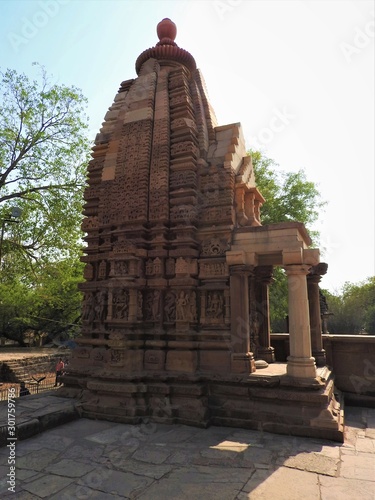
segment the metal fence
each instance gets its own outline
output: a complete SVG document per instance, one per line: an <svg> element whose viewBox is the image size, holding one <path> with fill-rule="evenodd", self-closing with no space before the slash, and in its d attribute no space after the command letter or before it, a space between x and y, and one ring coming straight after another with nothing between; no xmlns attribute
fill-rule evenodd
<svg viewBox="0 0 375 500"><path fill-rule="evenodd" d="M40 393L45 391L57 389L59 387L55 387L55 375L44 378L44 379L40 380L36 380L30 381L25 382L25 386L28 390L31 395ZM20 397L20 383L7 383L6 386L8 387L0 387L0 401L8 400L8 395L9 387L15 387L15 393L16 397Z"/></svg>

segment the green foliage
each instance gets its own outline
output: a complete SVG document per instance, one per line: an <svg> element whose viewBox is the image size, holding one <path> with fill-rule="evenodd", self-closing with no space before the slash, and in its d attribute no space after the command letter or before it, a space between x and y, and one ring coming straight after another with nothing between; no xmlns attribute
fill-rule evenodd
<svg viewBox="0 0 375 500"><path fill-rule="evenodd" d="M8 218L12 207L17 206L23 210L20 224L5 223L4 241L2 251L3 258L12 253L11 263L15 265L16 255L34 261L43 257L47 262L50 258L65 257L77 252L80 246L80 224L82 208L82 195L85 182L85 167L89 152L89 142L86 136L87 122L84 111L86 100L77 88L53 84L49 80L44 69L40 68L39 80L31 80L24 74L18 74L13 69L1 74L0 115L0 219ZM21 258L20 265L24 265Z"/></svg>
<svg viewBox="0 0 375 500"><path fill-rule="evenodd" d="M329 320L328 324L330 333L349 334L356 334L365 332L369 334L375 334L375 277L370 277L366 281L356 284L346 283L339 295L330 294L329 292L325 292L329 308L329 311L333 313Z"/></svg>
<svg viewBox="0 0 375 500"><path fill-rule="evenodd" d="M77 289L77 281L81 280L82 266L79 260L82 244L81 221L83 193L86 180L86 165L89 159L90 145L86 132L88 127L85 112L86 100L77 88L52 83L43 68L38 66L38 76L34 79L10 69L1 74L0 109L0 218L3 224L0 266L0 334L23 343L23 336L28 329L47 333L51 336L69 329L69 324L76 322L79 312L81 297ZM17 222L9 215L15 206L21 208L22 215Z"/></svg>
<svg viewBox="0 0 375 500"><path fill-rule="evenodd" d="M255 174L256 184L266 201L261 210L261 219L263 225L291 221L297 221L305 224L313 240L318 238L318 233L312 230L312 226L317 220L322 210L326 203L320 199L320 194L316 185L312 182L307 180L305 174L302 169L296 173L280 171L277 163L273 160L266 157L259 151L250 151Z"/></svg>
<svg viewBox="0 0 375 500"><path fill-rule="evenodd" d="M45 264L42 260L34 269L33 275L29 274L26 279L21 279L21 275L15 280L0 283L0 335L18 341L22 346L27 332L32 331L37 336L42 334L48 338L44 340L57 342L74 336L80 320L80 314L82 295L78 290L78 284L82 279L82 264L76 259L67 259Z"/></svg>
<svg viewBox="0 0 375 500"><path fill-rule="evenodd" d="M316 185L312 182L307 180L305 173L301 170L297 173L280 171L278 164L258 151L250 151L255 174L256 184L266 201L261 210L261 220L263 225L293 221L301 222L305 224L315 245L319 236L317 232L312 230L312 226L317 220L326 202L321 201L319 192ZM271 329L275 332L281 332L286 331L286 319L288 312L288 293L286 276L283 270L275 267L274 276L274 281L270 288L270 299Z"/></svg>
<svg viewBox="0 0 375 500"><path fill-rule="evenodd" d="M273 277L274 280L270 287L270 305L271 327L272 332L287 332L288 299L288 290L287 279L284 271L279 267L275 267Z"/></svg>

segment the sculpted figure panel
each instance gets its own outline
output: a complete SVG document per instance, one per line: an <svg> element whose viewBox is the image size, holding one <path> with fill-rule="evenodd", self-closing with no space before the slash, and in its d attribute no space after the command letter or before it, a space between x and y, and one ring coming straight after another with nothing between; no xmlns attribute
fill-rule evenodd
<svg viewBox="0 0 375 500"><path fill-rule="evenodd" d="M127 320L129 311L129 291L124 289L115 289L113 295L113 319L122 319Z"/></svg>
<svg viewBox="0 0 375 500"><path fill-rule="evenodd" d="M157 257L157 258L154 259L153 266L153 274L157 276L160 276L163 272L163 263L161 259Z"/></svg>
<svg viewBox="0 0 375 500"><path fill-rule="evenodd" d="M171 276L175 274L175 260L172 258L168 258L166 261L166 274L169 276Z"/></svg>
<svg viewBox="0 0 375 500"><path fill-rule="evenodd" d="M154 258L156 259L148 259L146 262L145 271L146 269L146 275L149 276L161 276L163 273L163 261L158 257Z"/></svg>
<svg viewBox="0 0 375 500"><path fill-rule="evenodd" d="M145 319L151 321L157 321L160 317L160 290L155 290L153 291L148 291L146 295L145 308Z"/></svg>
<svg viewBox="0 0 375 500"><path fill-rule="evenodd" d="M152 259L148 259L146 262L145 271L147 276L153 275L153 261Z"/></svg>
<svg viewBox="0 0 375 500"><path fill-rule="evenodd" d="M95 314L95 298L94 294L90 292L90 293L85 294L85 296L83 304L83 311L82 318L85 322L85 320L90 321L90 322L94 320Z"/></svg>
<svg viewBox="0 0 375 500"><path fill-rule="evenodd" d="M197 321L197 297L196 292L192 291L190 297L190 301L189 320L193 322Z"/></svg>
<svg viewBox="0 0 375 500"><path fill-rule="evenodd" d="M188 319L189 303L189 299L188 294L183 291L181 291L178 296L176 300L176 320L179 321L187 321Z"/></svg>
<svg viewBox="0 0 375 500"><path fill-rule="evenodd" d="M176 318L176 297L174 292L170 291L166 293L164 304L164 318L166 322L174 322Z"/></svg>
<svg viewBox="0 0 375 500"><path fill-rule="evenodd" d="M94 277L94 268L92 264L88 263L87 263L84 270L84 278L89 281L93 279Z"/></svg>
<svg viewBox="0 0 375 500"><path fill-rule="evenodd" d="M107 265L106 261L102 260L99 265L98 274L98 279L105 279L107 276Z"/></svg>
<svg viewBox="0 0 375 500"><path fill-rule="evenodd" d="M196 292L192 291L193 292L188 292L180 291L177 296L176 301L176 321L188 321L193 322L197 320L197 301Z"/></svg>
<svg viewBox="0 0 375 500"><path fill-rule="evenodd" d="M107 291L105 290L100 290L98 296L96 308L96 316L98 320L102 322L106 319L107 313Z"/></svg>
<svg viewBox="0 0 375 500"><path fill-rule="evenodd" d="M113 350L112 348L110 357L111 356L110 360L111 364L122 364L123 360L123 351L114 349Z"/></svg>
<svg viewBox="0 0 375 500"><path fill-rule="evenodd" d="M128 272L128 264L124 261L116 261L114 267L114 271L116 276L125 276Z"/></svg>
<svg viewBox="0 0 375 500"><path fill-rule="evenodd" d="M206 317L214 319L220 319L224 317L224 299L223 292L219 291L209 291L208 294L207 306L206 313Z"/></svg>

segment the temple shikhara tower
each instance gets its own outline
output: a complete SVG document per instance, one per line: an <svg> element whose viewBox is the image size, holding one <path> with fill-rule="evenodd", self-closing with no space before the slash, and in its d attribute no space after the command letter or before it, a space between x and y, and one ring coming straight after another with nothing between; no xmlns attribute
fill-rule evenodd
<svg viewBox="0 0 375 500"><path fill-rule="evenodd" d="M96 139L88 169L88 185L86 189L83 228L86 233L83 318L82 334L74 351L63 391L81 399L83 416L135 423L145 418L203 426L212 424L256 428L276 432L342 439L342 411L335 395L332 373L325 365L319 304L319 281L327 266L319 261L319 250L309 248L311 240L300 222L261 226L261 205L266 202L256 186L251 158L247 155L240 123L217 126L214 112L210 105L202 76L193 57L175 44L176 26L166 18L157 27L159 42L139 56L136 62L137 78L123 81ZM288 277L290 355L286 363L276 363L270 340L268 292L274 266L283 266Z"/></svg>

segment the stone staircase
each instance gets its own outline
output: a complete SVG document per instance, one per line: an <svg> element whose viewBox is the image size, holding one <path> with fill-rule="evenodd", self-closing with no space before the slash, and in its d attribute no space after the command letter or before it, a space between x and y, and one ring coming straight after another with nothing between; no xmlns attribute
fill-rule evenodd
<svg viewBox="0 0 375 500"><path fill-rule="evenodd" d="M62 355L58 353L54 354L51 354L15 359L4 360L0 365L0 382L7 382L18 383L22 381L27 381L31 380L33 375L47 373L55 372L55 366L59 359ZM64 353L63 358L67 359L67 353Z"/></svg>

